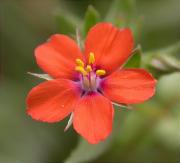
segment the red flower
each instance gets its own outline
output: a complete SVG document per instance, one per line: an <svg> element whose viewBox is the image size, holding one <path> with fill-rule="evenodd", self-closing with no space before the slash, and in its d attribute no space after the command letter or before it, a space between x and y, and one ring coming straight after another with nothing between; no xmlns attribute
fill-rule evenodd
<svg viewBox="0 0 180 163"><path fill-rule="evenodd" d="M142 102L150 98L154 94L156 81L149 73L142 69L123 69L122 66L130 56L133 48L133 38L130 29L119 29L108 23L99 23L89 30L85 43L85 49L82 53L79 48L73 40L65 35L57 34L53 35L47 42L37 47L35 51L35 55L37 63L42 69L50 75L53 79L42 83L32 89L28 95L27 100L27 112L32 118L40 121L52 123L60 121L72 113L71 119L75 130L86 139L90 143L94 144L106 138L111 133L114 113L112 102L123 104L133 104Z"/></svg>

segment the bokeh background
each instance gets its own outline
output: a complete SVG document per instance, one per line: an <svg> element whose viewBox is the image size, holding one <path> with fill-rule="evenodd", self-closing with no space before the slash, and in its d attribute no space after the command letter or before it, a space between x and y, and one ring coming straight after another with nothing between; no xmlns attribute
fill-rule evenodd
<svg viewBox="0 0 180 163"><path fill-rule="evenodd" d="M180 72L180 42L180 5L180 0L111 0L5 0L0 0L0 163L59 163L63 162L68 163L92 162L103 163L180 163ZM33 54L34 48L39 44L45 41L51 34L58 33L64 33L74 37L76 26L82 33L83 37L86 32L88 23L91 19L92 14L92 21L108 21L112 22L120 27L129 26L133 30L136 41L136 45L140 44L142 48L141 61L140 65L148 69L157 77L158 81L156 95L150 100L140 105L132 106L135 109L116 108L116 114L113 133L107 140L97 145L90 145L85 141L71 128L65 133L63 131L68 119L56 124L49 124L33 121L26 113L25 99L28 92L35 85L43 81L27 74L28 71L41 73L35 62ZM84 22L86 22L86 26L84 29Z"/></svg>

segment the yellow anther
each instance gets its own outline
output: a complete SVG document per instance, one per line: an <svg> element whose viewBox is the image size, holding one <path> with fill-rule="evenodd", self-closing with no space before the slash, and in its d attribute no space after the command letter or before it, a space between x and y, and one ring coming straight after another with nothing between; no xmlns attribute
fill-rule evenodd
<svg viewBox="0 0 180 163"><path fill-rule="evenodd" d="M75 70L79 72L85 76L88 74L82 66L77 66L76 65Z"/></svg>
<svg viewBox="0 0 180 163"><path fill-rule="evenodd" d="M90 52L89 59L89 64L93 64L95 61L94 53Z"/></svg>
<svg viewBox="0 0 180 163"><path fill-rule="evenodd" d="M84 67L84 62L80 59L76 59L76 64L79 66Z"/></svg>
<svg viewBox="0 0 180 163"><path fill-rule="evenodd" d="M106 74L106 71L104 70L96 70L96 75L98 76L102 76Z"/></svg>
<svg viewBox="0 0 180 163"><path fill-rule="evenodd" d="M88 73L92 71L92 69L90 65L87 65L86 70Z"/></svg>

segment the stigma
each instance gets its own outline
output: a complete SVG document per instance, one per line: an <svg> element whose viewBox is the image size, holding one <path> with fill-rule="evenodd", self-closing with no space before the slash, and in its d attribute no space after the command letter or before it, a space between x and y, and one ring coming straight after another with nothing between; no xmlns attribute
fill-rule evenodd
<svg viewBox="0 0 180 163"><path fill-rule="evenodd" d="M97 90L99 83L99 79L105 75L106 73L106 71L102 69L96 69L96 67L94 65L95 61L95 57L93 52L90 52L88 60L88 63L85 64L82 60L78 58L77 60L76 58L76 64L75 71L79 72L81 78L80 80L82 84L82 88L86 91L93 91Z"/></svg>

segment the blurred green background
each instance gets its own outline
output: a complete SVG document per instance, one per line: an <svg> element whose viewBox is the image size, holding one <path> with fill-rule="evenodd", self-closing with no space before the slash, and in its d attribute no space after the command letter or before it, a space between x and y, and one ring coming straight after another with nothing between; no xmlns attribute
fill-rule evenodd
<svg viewBox="0 0 180 163"><path fill-rule="evenodd" d="M91 162L104 163L180 163L180 68L180 31L180 0L113 0L115 1L107 0L0 0L0 163L60 163L62 162L69 163ZM134 110L116 108L116 113L113 132L107 140L97 145L90 145L86 142L70 128L65 134L63 130L68 119L56 124L49 124L33 121L25 112L25 99L28 92L31 88L42 81L26 74L28 71L35 72L42 72L37 66L34 59L33 52L35 47L46 40L51 34L58 33L64 33L74 37L76 26L82 33L83 37L90 26L99 21L109 21L121 27L128 26L132 28L136 41L136 45L140 44L142 48L141 64L139 57L138 62L134 67L144 67L153 73L158 79L156 95L150 100L142 104L134 106ZM137 61L136 57L133 62Z"/></svg>

